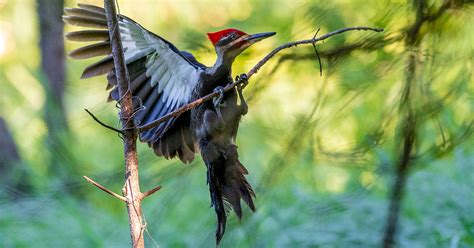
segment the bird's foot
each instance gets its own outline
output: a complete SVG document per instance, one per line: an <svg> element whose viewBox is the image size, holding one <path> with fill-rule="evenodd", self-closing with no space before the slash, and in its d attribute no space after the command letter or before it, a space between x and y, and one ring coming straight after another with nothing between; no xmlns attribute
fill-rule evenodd
<svg viewBox="0 0 474 248"><path fill-rule="evenodd" d="M241 74L237 76L236 77L235 81L239 81L240 79L241 83L237 85L240 86L242 88L244 88L248 83L248 75L244 73L242 74Z"/></svg>
<svg viewBox="0 0 474 248"><path fill-rule="evenodd" d="M240 102L240 109L241 115L243 115L247 114L248 110L248 106L246 102L242 92L243 88L247 83L248 85L248 76L245 74L241 74L241 75L236 77L236 81L241 80L243 80L242 83L236 85L236 87Z"/></svg>
<svg viewBox="0 0 474 248"><path fill-rule="evenodd" d="M224 88L222 86L218 86L214 89L214 93L215 92L219 93L219 95L213 98L213 103L215 108L217 109L223 107L225 107L226 104L225 103L223 100L224 98Z"/></svg>
<svg viewBox="0 0 474 248"><path fill-rule="evenodd" d="M214 128L218 130L223 130L225 126L225 124L224 119L222 115L221 108L226 106L226 104L224 100L223 101L224 95L224 88L221 86L219 86L214 89L214 92L218 92L219 94L218 96L214 97L213 102L216 111L216 115L217 114Z"/></svg>

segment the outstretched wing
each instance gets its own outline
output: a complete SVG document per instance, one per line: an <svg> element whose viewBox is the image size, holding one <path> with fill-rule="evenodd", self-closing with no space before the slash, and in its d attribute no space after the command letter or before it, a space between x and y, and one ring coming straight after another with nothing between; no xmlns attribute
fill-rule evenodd
<svg viewBox="0 0 474 248"><path fill-rule="evenodd" d="M136 124L141 125L148 123L177 109L190 101L192 92L198 82L199 74L204 66L196 61L189 53L179 51L174 45L157 35L150 32L128 17L119 15L119 28L124 49L125 59L130 77L130 88L134 97L134 106L137 111L135 117ZM71 32L66 34L66 38L73 41L86 42L97 42L77 49L71 52L69 56L75 59L85 59L100 56L106 57L85 68L81 78L87 78L107 74L108 84L106 89L110 90L109 100L119 100L113 61L107 27L107 23L104 8L79 3L79 8L66 8L63 20L72 25L87 27L96 29ZM194 155L194 144L189 127L189 113L184 113L180 117L171 119L150 130L140 133L140 140L149 144L154 150L157 155L169 158L177 156L185 163L193 161Z"/></svg>

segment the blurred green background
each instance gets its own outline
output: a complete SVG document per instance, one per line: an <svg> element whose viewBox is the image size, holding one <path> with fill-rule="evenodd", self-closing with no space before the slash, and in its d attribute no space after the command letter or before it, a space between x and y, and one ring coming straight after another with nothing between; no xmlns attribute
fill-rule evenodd
<svg viewBox="0 0 474 248"><path fill-rule="evenodd" d="M242 120L238 141L241 161L250 171L249 179L256 191L257 212L252 214L246 209L241 222L232 213L221 247L380 247L383 239L394 180L400 175L400 164L409 125L415 136L407 167L396 240L398 247L474 247L474 183L473 100L474 16L473 1L414 1L376 1L343 0L337 1L248 0L208 1L138 0L119 2L121 12L174 43L178 47L192 52L204 64L211 65L215 58L211 43L206 40L206 32L232 27L249 32L277 31L277 36L255 45L236 60L233 70L235 75L246 72L261 58L275 47L289 41L311 38L318 27L321 34L348 26L368 26L385 28L383 33L353 32L334 37L317 46L323 65L323 75L319 77L319 65L312 46L301 46L281 52L254 77L244 92L249 101L250 111ZM79 80L83 68L96 60L76 61L65 59L64 90L54 87L41 65L39 12L50 8L62 9L62 0L0 0L0 247L129 247L128 219L124 205L85 182L81 177L85 174L119 193L123 183L123 165L122 142L116 134L99 126L82 109L88 108L103 121L119 127L114 103L106 103L105 77ZM199 157L189 166L156 157L146 144L139 144L141 185L144 191L160 184L163 189L143 202L147 226L145 240L147 247L214 247L215 214L210 205L204 166ZM70 51L80 45L66 41L65 50ZM53 11L47 16L60 22L60 15ZM66 0L63 6L72 7L78 2ZM87 3L102 5L102 1L83 0ZM45 59L46 64L55 65L59 61ZM53 73L60 73L61 67L54 67ZM79 30L66 25L65 31ZM52 58L63 58L58 52Z"/></svg>

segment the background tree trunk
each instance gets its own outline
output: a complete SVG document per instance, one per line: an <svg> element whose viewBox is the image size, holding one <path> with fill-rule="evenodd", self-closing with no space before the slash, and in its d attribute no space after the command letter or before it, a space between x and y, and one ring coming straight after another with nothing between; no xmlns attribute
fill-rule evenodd
<svg viewBox="0 0 474 248"><path fill-rule="evenodd" d="M47 92L48 98L48 103L45 110L45 116L47 124L49 130L63 130L67 129L66 115L64 108L65 72L65 62L63 32L63 23L61 17L63 12L64 0L38 0L38 14L40 22L40 37L41 59L41 66L44 73L44 86Z"/></svg>
<svg viewBox="0 0 474 248"><path fill-rule="evenodd" d="M44 108L44 117L48 131L48 135L46 139L46 145L48 150L50 165L49 169L50 173L61 177L66 175L73 166L71 163L73 161L65 141L68 134L68 129L67 120L64 103L65 79L65 60L63 30L64 27L62 19L64 0L37 0L37 10L39 19L40 37L41 61L41 67L43 74L42 82L46 95L46 102Z"/></svg>
<svg viewBox="0 0 474 248"><path fill-rule="evenodd" d="M2 187L2 189L6 190L8 195L16 195L22 192L29 192L31 188L29 177L25 167L22 162L17 146L14 140L4 119L0 116L0 179L3 185L8 187Z"/></svg>
<svg viewBox="0 0 474 248"><path fill-rule="evenodd" d="M12 136L9 131L4 119L0 116L0 175L2 178L2 182L5 177L8 177L8 172L11 168L11 167L20 162L20 157L15 143Z"/></svg>

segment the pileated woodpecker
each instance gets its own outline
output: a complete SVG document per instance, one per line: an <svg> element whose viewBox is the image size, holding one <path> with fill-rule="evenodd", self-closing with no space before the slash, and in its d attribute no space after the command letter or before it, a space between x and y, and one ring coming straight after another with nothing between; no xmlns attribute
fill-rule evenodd
<svg viewBox="0 0 474 248"><path fill-rule="evenodd" d="M130 89L135 99L134 107L139 110L134 117L137 125L146 124L214 91L220 91L220 96L193 109L167 121L152 129L140 133L139 138L153 148L156 155L170 159L178 156L183 163L190 163L194 158L194 153L200 151L207 168L207 178L212 204L217 215L216 243L219 243L225 231L226 221L226 206L231 207L240 219L242 215L240 199L244 201L252 211L256 211L252 198L256 196L245 176L248 172L238 159L237 147L235 143L240 118L247 113L247 107L240 88L224 93L223 87L233 82L231 75L231 69L234 59L252 44L275 34L271 32L250 35L236 29L229 29L207 34L217 53L217 60L213 66L208 67L198 62L191 53L179 50L168 41L144 28L128 17L119 15L119 26L127 67L130 77ZM63 20L69 24L98 29L72 32L66 34L66 38L73 41L95 41L99 42L72 51L69 56L75 59L84 59L99 56L107 56L101 60L87 67L81 77L86 78L107 74L109 95L109 100L119 101L119 97L104 8L80 3L78 8L66 8Z"/></svg>

